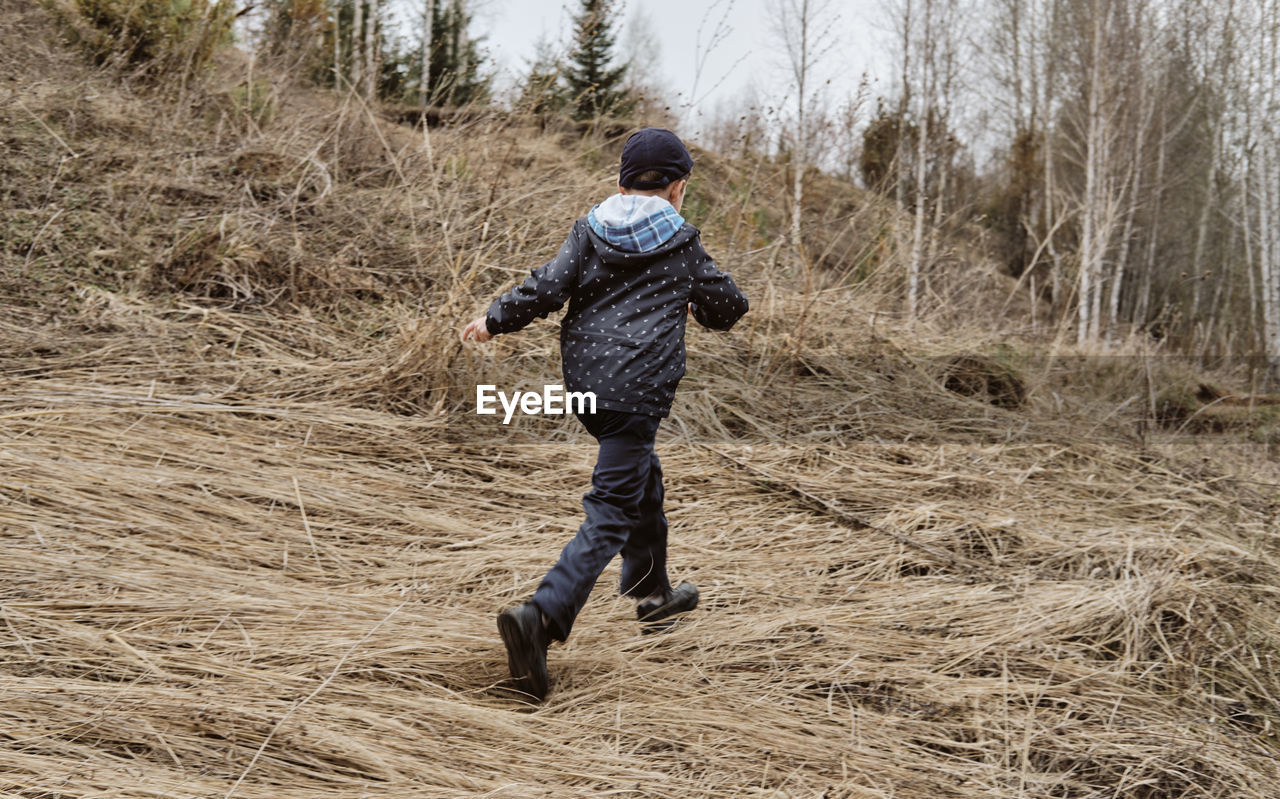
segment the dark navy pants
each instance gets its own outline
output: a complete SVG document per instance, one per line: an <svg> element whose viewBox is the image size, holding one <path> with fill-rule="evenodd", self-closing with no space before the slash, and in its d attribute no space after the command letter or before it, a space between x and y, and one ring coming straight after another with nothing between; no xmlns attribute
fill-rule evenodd
<svg viewBox="0 0 1280 799"><path fill-rule="evenodd" d="M536 590L532 600L549 620L551 637L565 641L600 574L616 554L623 553L620 593L639 599L670 589L666 567L667 524L663 510L662 471L653 447L660 418L603 409L594 414L578 414L578 418L599 443L599 453L592 477L592 490L582 497L586 518Z"/></svg>

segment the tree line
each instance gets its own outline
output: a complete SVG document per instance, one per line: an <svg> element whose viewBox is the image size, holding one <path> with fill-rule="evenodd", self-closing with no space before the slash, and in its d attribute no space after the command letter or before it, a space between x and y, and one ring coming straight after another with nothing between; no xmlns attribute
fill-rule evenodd
<svg viewBox="0 0 1280 799"><path fill-rule="evenodd" d="M1136 332L1202 356L1265 355L1276 377L1280 370L1280 0L880 0L892 32L893 77L883 96L833 98L827 77L847 67L836 31L843 5L833 0L768 0L774 34L764 55L778 55L783 94L727 107L701 135L714 149L773 159L792 168L790 240L798 247L803 239L806 171L819 168L879 194L902 210L891 247L901 264L906 312L916 315L933 273L945 261L947 233L982 234L1004 269L1047 310L1046 320L1083 347L1105 348ZM265 0L266 19L257 45L319 81L377 99L422 105L456 105L492 101L492 79L468 0L423 0L412 33L391 32L385 0ZM576 0L570 45L561 53L544 43L516 87L511 105L533 112L587 119L632 113L641 99L633 72L617 52L618 10L611 0ZM143 61L154 17L175 6L160 0L75 0L109 25L132 59ZM210 19L231 19L230 0L192 0L175 24L206 30ZM734 5L717 0L722 19L714 31L726 31Z"/></svg>
<svg viewBox="0 0 1280 799"><path fill-rule="evenodd" d="M760 154L836 174L884 196L904 211L892 243L903 269L906 312L916 315L932 271L946 257L940 236L949 231L986 238L1001 266L1048 309L1041 317L1084 348L1105 349L1135 333L1163 341L1172 349L1208 358L1264 355L1275 378L1280 374L1280 0L881 0L892 56L891 88L877 96L832 97L825 78L848 68L832 35L843 4L829 0L772 0L773 40L786 79L782 97L751 97L721 109L707 136L714 149ZM804 169L793 170L793 237L800 228Z"/></svg>
<svg viewBox="0 0 1280 799"><path fill-rule="evenodd" d="M291 58L325 84L358 91L371 99L415 104L455 106L492 101L492 73L482 51L482 38L470 34L473 12L467 0L423 0L411 35L391 30L385 0L268 0L261 46L277 57ZM572 40L566 52L558 53L544 41L517 88L516 106L542 114L563 113L579 120L630 114L639 99L638 92L626 82L628 65L619 61L616 51L616 10L612 0L579 0L572 22Z"/></svg>
<svg viewBox="0 0 1280 799"><path fill-rule="evenodd" d="M1005 268L1043 299L1080 345L1105 345L1136 329L1202 355L1267 354L1280 375L1280 82L1276 63L1280 34L1280 3L1276 0L893 0L887 5L897 36L896 92L882 99L863 133L861 180L913 210L917 221L977 222L993 235ZM916 235L909 268L914 276L926 268Z"/></svg>

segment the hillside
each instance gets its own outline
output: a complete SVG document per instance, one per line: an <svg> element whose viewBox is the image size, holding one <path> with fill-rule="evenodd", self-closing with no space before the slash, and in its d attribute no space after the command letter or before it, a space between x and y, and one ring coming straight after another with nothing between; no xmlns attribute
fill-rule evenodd
<svg viewBox="0 0 1280 799"><path fill-rule="evenodd" d="M1157 425L1143 413L1159 388L1202 376L1159 359L1067 357L1031 323L975 246L955 245L954 271L933 276L933 311L915 326L901 320L888 208L860 191L819 180L808 242L817 265L807 271L780 254L779 167L700 151L689 213L711 251L751 297L753 309L729 335L690 330L688 375L658 441L667 481L672 576L701 586L702 606L666 636L642 636L610 566L566 645L551 647L552 694L534 707L503 687L507 664L493 616L529 594L578 522L595 451L574 419L522 416L509 425L473 414L476 383L534 387L560 379L554 319L482 346L458 344L459 327L560 243L570 221L611 191L620 139L486 115L426 131L399 125L356 100L293 84L223 53L206 83L166 92L88 66L33 0L0 1L0 550L0 795L15 797L772 797L1270 799L1280 792L1277 468L1264 438Z"/></svg>

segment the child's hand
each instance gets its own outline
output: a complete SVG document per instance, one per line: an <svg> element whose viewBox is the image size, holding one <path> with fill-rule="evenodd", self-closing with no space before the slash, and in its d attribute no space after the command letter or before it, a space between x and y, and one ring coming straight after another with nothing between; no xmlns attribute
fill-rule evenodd
<svg viewBox="0 0 1280 799"><path fill-rule="evenodd" d="M479 343L483 343L489 341L493 336L488 332L485 316L480 316L466 325L461 334L461 341L465 342L470 338Z"/></svg>

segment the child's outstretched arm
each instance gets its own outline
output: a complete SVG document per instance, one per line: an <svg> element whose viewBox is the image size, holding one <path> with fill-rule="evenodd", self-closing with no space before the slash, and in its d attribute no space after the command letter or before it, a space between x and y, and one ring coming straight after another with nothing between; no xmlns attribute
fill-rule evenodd
<svg viewBox="0 0 1280 799"><path fill-rule="evenodd" d="M720 271L710 257L703 252L694 268L694 282L691 297L690 309L695 319L704 327L724 331L728 330L748 311L748 300L730 276Z"/></svg>
<svg viewBox="0 0 1280 799"><path fill-rule="evenodd" d="M576 223L555 258L533 271L525 281L502 295L491 304L486 315L477 318L468 323L461 333L462 342L472 338L478 342L486 342L495 335L517 331L537 318L544 318L561 307L568 300L577 281L586 237L584 224Z"/></svg>

